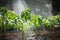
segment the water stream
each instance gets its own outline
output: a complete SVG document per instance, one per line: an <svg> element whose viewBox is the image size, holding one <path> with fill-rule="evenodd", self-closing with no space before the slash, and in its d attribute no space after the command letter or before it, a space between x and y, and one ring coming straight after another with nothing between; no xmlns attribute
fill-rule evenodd
<svg viewBox="0 0 60 40"><path fill-rule="evenodd" d="M27 8L27 6L24 0L12 0L13 10L18 14L20 14L23 10Z"/></svg>

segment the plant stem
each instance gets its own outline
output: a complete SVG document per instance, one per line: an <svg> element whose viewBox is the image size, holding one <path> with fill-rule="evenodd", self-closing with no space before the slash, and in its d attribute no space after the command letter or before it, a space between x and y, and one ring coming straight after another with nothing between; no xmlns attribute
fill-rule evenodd
<svg viewBox="0 0 60 40"><path fill-rule="evenodd" d="M43 31L45 31L45 27L43 25Z"/></svg>
<svg viewBox="0 0 60 40"><path fill-rule="evenodd" d="M2 29L3 35L3 40L4 40L4 33L5 35L4 29L5 31L4 26L4 17L2 17L2 21L3 31Z"/></svg>

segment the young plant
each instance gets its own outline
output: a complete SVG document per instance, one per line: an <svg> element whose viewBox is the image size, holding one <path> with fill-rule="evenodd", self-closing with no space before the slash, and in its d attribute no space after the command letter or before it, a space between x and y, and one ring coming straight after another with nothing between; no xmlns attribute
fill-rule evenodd
<svg viewBox="0 0 60 40"><path fill-rule="evenodd" d="M27 9L23 11L22 10L21 17L22 19L26 21L29 20L30 20L31 16L31 13L29 12L31 12L29 8Z"/></svg>
<svg viewBox="0 0 60 40"><path fill-rule="evenodd" d="M1 23L1 28L3 32L5 31L4 22L5 18L4 15L7 14L7 8L3 7L0 7L0 11Z"/></svg>
<svg viewBox="0 0 60 40"><path fill-rule="evenodd" d="M40 25L41 27L43 17L39 15L37 15L31 14L31 22L35 23L34 24L34 29L37 29Z"/></svg>
<svg viewBox="0 0 60 40"><path fill-rule="evenodd" d="M57 22L56 23L56 24L60 24L60 15L56 15L55 17Z"/></svg>

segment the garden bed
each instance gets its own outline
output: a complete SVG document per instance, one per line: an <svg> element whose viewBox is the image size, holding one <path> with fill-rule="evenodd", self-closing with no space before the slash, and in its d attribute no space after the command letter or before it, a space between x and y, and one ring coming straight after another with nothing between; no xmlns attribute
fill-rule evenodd
<svg viewBox="0 0 60 40"><path fill-rule="evenodd" d="M9 32L4 32L4 38L3 37L3 32L1 33L0 34L0 39L11 40L18 40L22 39L22 32L13 32L7 31Z"/></svg>

